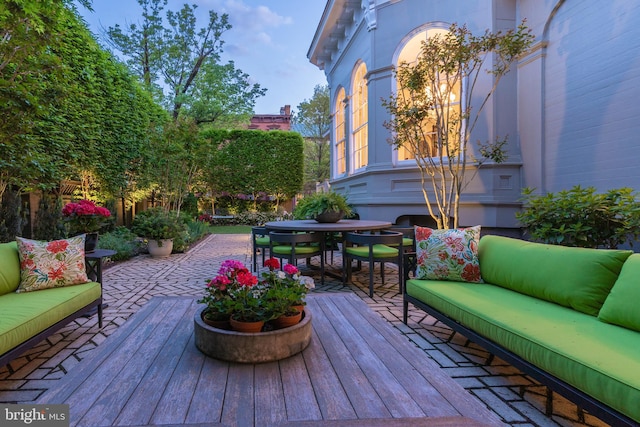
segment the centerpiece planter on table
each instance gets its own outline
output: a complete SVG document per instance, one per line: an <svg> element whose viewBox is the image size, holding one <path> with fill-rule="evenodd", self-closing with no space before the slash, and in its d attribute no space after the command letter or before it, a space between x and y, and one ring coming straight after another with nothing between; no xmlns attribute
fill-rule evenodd
<svg viewBox="0 0 640 427"><path fill-rule="evenodd" d="M346 197L338 193L331 191L321 192L306 196L299 201L294 212L294 217L301 219L309 218L321 223L333 223L337 222L343 218L352 214L352 208L348 203Z"/></svg>
<svg viewBox="0 0 640 427"><path fill-rule="evenodd" d="M295 306L304 304L304 298L308 290L314 286L312 278L299 275L296 267L289 264L284 266L284 271L276 271L280 267L277 259L271 258L264 263L270 270L262 274L262 280L254 275L239 261L231 260L224 261L216 277L207 284L205 296L198 302L206 304L194 317L195 343L198 349L209 356L228 361L254 363L278 360L295 354L307 347L311 338L311 314L305 310L300 310ZM221 321L227 318L229 323L214 325L213 321Z"/></svg>

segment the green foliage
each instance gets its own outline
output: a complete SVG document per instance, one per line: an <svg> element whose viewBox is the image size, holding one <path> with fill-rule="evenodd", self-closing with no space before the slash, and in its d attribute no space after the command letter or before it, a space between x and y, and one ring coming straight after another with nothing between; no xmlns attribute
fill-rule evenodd
<svg viewBox="0 0 640 427"><path fill-rule="evenodd" d="M0 242L5 242L14 241L16 236L22 236L22 224L23 222L21 216L21 200L16 191L9 189L4 192L0 197Z"/></svg>
<svg viewBox="0 0 640 427"><path fill-rule="evenodd" d="M143 24L132 24L124 28L119 25L108 28L107 35L109 44L128 58L127 63L141 79L149 92L170 111L174 120L182 116L190 117L198 124L207 124L216 127L236 126L249 120L257 98L267 92L257 84L251 84L248 75L235 68L234 62L219 64L223 43L222 35L231 28L226 14L221 15L209 10L207 25L196 29L195 5L184 4L179 11L168 10L163 21L162 14L166 5L167 0L137 0L143 11Z"/></svg>
<svg viewBox="0 0 640 427"><path fill-rule="evenodd" d="M101 234L98 241L98 248L114 250L118 253L110 258L114 261L120 261L127 260L139 254L143 245L142 243L135 234L125 227L116 227L112 232Z"/></svg>
<svg viewBox="0 0 640 427"><path fill-rule="evenodd" d="M209 150L208 164L204 178L213 194L220 195L224 193L250 195L253 202L253 210L257 210L258 201L261 194L275 195L277 201L292 197L301 190L303 175L303 138L295 132L273 131L267 132L255 130L209 130L202 133L202 137L209 141Z"/></svg>
<svg viewBox="0 0 640 427"><path fill-rule="evenodd" d="M182 234L186 232L186 226L178 217L176 212L170 211L166 211L160 208L152 208L138 213L134 219L132 225L132 230L137 236L146 238L150 240L154 240L175 239L184 238ZM176 246L181 246L179 241Z"/></svg>
<svg viewBox="0 0 640 427"><path fill-rule="evenodd" d="M352 208L348 203L346 197L333 191L321 192L306 196L303 199L299 200L293 213L295 219L313 219L318 215L326 211L344 212L345 216L350 216L352 212Z"/></svg>
<svg viewBox="0 0 640 427"><path fill-rule="evenodd" d="M305 140L304 149L304 182L305 192L315 189L316 182L322 182L330 178L330 144L327 136L332 123L329 94L329 89L327 85L322 86L316 85L313 97L300 103L296 112L292 118L292 128L302 134Z"/></svg>
<svg viewBox="0 0 640 427"><path fill-rule="evenodd" d="M184 198L181 207L181 212L182 212L188 215L192 218L198 217L198 200L196 196L192 193L188 193Z"/></svg>
<svg viewBox="0 0 640 427"><path fill-rule="evenodd" d="M62 213L62 199L52 194L44 193L40 199L35 221L33 232L34 239L48 241L60 239L66 237L66 233Z"/></svg>
<svg viewBox="0 0 640 427"><path fill-rule="evenodd" d="M392 118L383 125L391 131L390 143L396 147L402 147L415 154L415 159L422 176L422 191L429 214L440 228L458 228L460 195L468 181L465 177L468 164L474 163L478 166L489 159L495 162L505 161L504 140L482 144L478 151L483 158L476 158L471 148L470 138L485 106L496 89L501 77L507 73L512 62L532 44L534 37L523 22L516 30L493 33L487 31L481 36L473 35L465 26L451 25L448 31L432 36L421 42L421 53L414 64L400 63L395 72L400 92L381 102ZM484 71L492 75L492 84L481 94L476 84Z"/></svg>
<svg viewBox="0 0 640 427"><path fill-rule="evenodd" d="M523 199L526 207L516 216L532 239L540 242L568 246L595 248L614 248L626 243L632 244L640 235L640 204L635 193L629 188L613 189L599 195L593 187L584 188L576 186L570 190L536 196L530 188L525 189Z"/></svg>

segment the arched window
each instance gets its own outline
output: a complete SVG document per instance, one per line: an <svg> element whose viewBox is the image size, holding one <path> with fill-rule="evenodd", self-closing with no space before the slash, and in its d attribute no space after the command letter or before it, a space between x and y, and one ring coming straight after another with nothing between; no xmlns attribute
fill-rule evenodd
<svg viewBox="0 0 640 427"><path fill-rule="evenodd" d="M439 156L437 127L435 117L435 110L444 106L448 116L453 117L460 105L461 97L461 84L459 79L453 79L446 75L437 75L434 80L431 88L427 88L424 94L424 100L435 101L434 116L425 118L422 128L420 141L415 143L420 146L402 146L397 148L397 161L415 160L415 151L433 157ZM399 53L395 65L406 64L417 64L421 51L422 41L439 34L447 33L447 29L439 28L432 28L415 32L406 42ZM396 93L404 94L400 82L396 81ZM408 95L404 95L405 99L412 98Z"/></svg>
<svg viewBox="0 0 640 427"><path fill-rule="evenodd" d="M334 138L335 144L334 146L335 172L337 176L346 174L346 140L345 117L346 104L345 101L346 96L344 88L340 88L335 99L335 109L333 118L334 126Z"/></svg>
<svg viewBox="0 0 640 427"><path fill-rule="evenodd" d="M352 121L352 138L353 162L354 170L358 170L368 165L368 90L366 78L367 69L364 63L360 63L356 68L353 75L352 94Z"/></svg>

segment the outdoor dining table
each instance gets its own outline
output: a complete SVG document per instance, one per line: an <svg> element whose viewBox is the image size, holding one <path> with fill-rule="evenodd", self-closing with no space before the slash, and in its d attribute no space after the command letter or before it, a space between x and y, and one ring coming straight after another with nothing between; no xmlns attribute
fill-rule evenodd
<svg viewBox="0 0 640 427"><path fill-rule="evenodd" d="M271 231L301 231L310 232L333 233L339 232L343 233L355 231L373 231L384 230L392 227L392 223L387 221L371 220L344 219L334 223L320 223L310 218L305 220L289 220L266 222L265 227ZM334 272L325 268L324 274L326 275L341 279L342 277L342 271Z"/></svg>

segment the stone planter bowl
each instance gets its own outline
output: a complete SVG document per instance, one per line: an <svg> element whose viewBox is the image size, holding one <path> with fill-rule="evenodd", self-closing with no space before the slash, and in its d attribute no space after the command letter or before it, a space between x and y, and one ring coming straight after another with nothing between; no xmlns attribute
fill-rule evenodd
<svg viewBox="0 0 640 427"><path fill-rule="evenodd" d="M341 220L344 216L344 212L340 211L324 211L323 213L316 215L315 220L319 223L335 223Z"/></svg>
<svg viewBox="0 0 640 427"><path fill-rule="evenodd" d="M306 307L302 319L297 325L267 332L246 333L220 329L207 325L202 319L202 312L207 308L204 306L194 314L195 345L200 351L208 356L225 361L244 363L261 363L275 361L289 357L302 351L309 345L311 338L311 314Z"/></svg>

